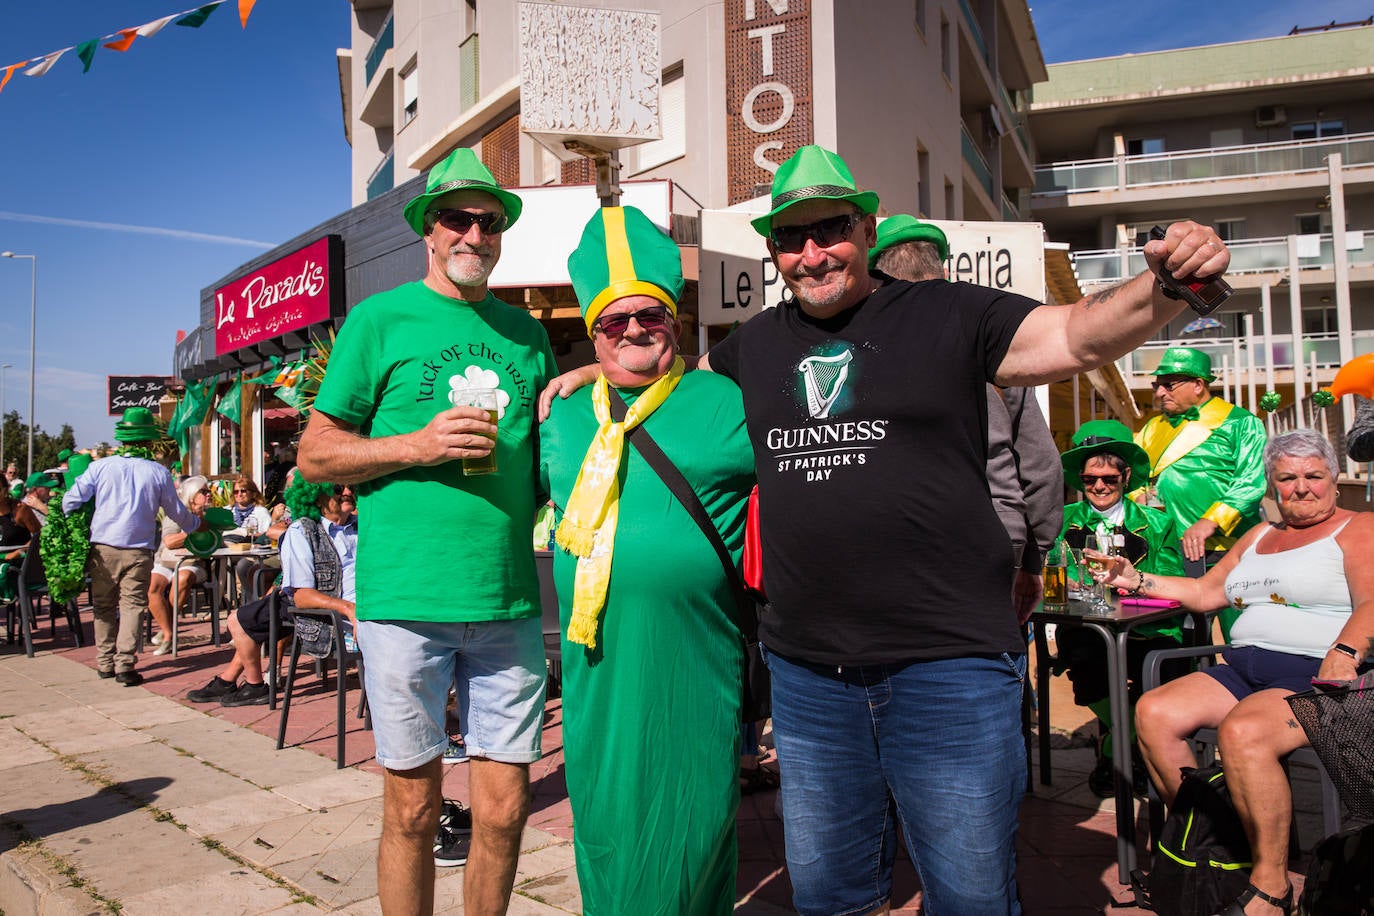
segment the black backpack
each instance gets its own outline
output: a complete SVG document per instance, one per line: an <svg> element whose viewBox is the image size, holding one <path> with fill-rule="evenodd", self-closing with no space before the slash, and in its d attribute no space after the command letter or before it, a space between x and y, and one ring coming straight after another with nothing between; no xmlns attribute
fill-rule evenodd
<svg viewBox="0 0 1374 916"><path fill-rule="evenodd" d="M1349 829L1324 839L1315 850L1298 903L1297 913L1301 916L1367 916L1374 913L1374 823Z"/></svg>
<svg viewBox="0 0 1374 916"><path fill-rule="evenodd" d="M1211 916L1237 898L1246 889L1252 864L1250 848L1241 821L1230 800L1221 765L1196 769L1184 768L1182 783L1174 805L1164 824L1155 848L1153 867L1148 879L1149 903L1161 916Z"/></svg>

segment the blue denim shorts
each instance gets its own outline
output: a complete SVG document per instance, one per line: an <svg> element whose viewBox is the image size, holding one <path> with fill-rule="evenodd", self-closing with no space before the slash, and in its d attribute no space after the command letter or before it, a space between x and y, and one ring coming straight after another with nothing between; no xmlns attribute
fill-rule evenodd
<svg viewBox="0 0 1374 916"><path fill-rule="evenodd" d="M942 914L1020 914L1015 878L1015 838L1027 774L1019 716L1027 660L1023 654L969 657L872 666L821 666L768 652L766 658L771 673L774 735L780 770L786 857L797 911L804 916L844 916L868 912L890 899L898 826L905 835L924 888L926 912Z"/></svg>
<svg viewBox="0 0 1374 916"><path fill-rule="evenodd" d="M363 652L367 699L372 715L377 761L390 770L412 770L440 756L449 743L444 722L449 689L455 688L468 756L508 763L529 763L540 759L546 675L540 618L468 623L438 623L411 621L359 621L357 638Z"/></svg>

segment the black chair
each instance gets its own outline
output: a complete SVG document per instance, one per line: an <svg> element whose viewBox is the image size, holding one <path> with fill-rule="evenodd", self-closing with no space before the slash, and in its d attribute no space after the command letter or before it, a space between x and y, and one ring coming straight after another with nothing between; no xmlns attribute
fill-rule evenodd
<svg viewBox="0 0 1374 916"><path fill-rule="evenodd" d="M357 650L350 651L345 647L344 633L348 628L345 618L336 612L322 609L305 609L293 608L293 617L317 620L332 629L332 643L329 655L314 656L322 661L332 657L336 666L336 767L342 769L345 764L346 675L349 661L356 662L360 685L360 697L357 716L364 719L364 728L371 729L371 722L367 707L362 653ZM277 749L283 749L295 677L296 667L303 649L298 629L293 629L291 651L278 734ZM276 632L268 638L275 643Z"/></svg>
<svg viewBox="0 0 1374 916"><path fill-rule="evenodd" d="M1302 747L1289 754L1284 765L1295 763L1314 768L1319 775L1321 787L1324 837L1339 832L1341 824L1341 804L1336 788L1312 747ZM1143 672L1143 687L1146 692L1160 685L1162 665L1170 659L1192 659L1197 661L1200 667L1209 667L1226 647L1205 645L1185 648L1152 651L1146 657ZM1195 743L1201 765L1207 766L1214 760L1217 742L1216 728L1201 728L1189 739ZM1153 848L1164 822L1164 806L1151 782L1148 795L1150 836ZM1293 830L1296 837L1296 818L1293 819Z"/></svg>
<svg viewBox="0 0 1374 916"><path fill-rule="evenodd" d="M27 657L34 657L32 640L33 632L37 627L44 598L48 598L48 612L52 638L56 640L58 615L64 616L78 648L84 645L79 614L74 600L62 604L60 612L58 603L51 600L39 548L35 541L26 552L15 575L16 599L6 608L7 624L7 642L13 642L14 623L19 623Z"/></svg>
<svg viewBox="0 0 1374 916"><path fill-rule="evenodd" d="M553 552L546 550L536 550L534 554L540 589L542 631L548 674L547 697L553 698L561 695L561 638L558 599L554 583L553 564Z"/></svg>

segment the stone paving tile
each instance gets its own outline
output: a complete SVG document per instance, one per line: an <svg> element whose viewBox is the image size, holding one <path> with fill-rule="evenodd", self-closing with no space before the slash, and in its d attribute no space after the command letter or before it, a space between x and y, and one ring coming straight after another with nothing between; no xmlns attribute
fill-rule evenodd
<svg viewBox="0 0 1374 916"><path fill-rule="evenodd" d="M196 916L244 916L250 914L281 913L297 899L297 894L254 871L238 867L153 889L121 898L120 916L163 916L178 912L192 913ZM315 907L307 906L300 912L319 913Z"/></svg>
<svg viewBox="0 0 1374 916"><path fill-rule="evenodd" d="M180 704L162 697L141 692L143 696L135 697L125 696L99 703L90 704L91 709L128 728L140 730L194 718L195 713Z"/></svg>
<svg viewBox="0 0 1374 916"><path fill-rule="evenodd" d="M382 790L382 780L375 775L348 768L301 782L276 786L274 791L300 805L317 810L379 796Z"/></svg>
<svg viewBox="0 0 1374 916"><path fill-rule="evenodd" d="M566 843L559 843L530 851L523 851L517 864L515 884L520 887L524 882L542 879L550 875L571 871L574 867L574 852L572 846ZM523 849L529 848L522 844Z"/></svg>
<svg viewBox="0 0 1374 916"><path fill-rule="evenodd" d="M7 785L24 787L22 798L14 795L6 796L6 819L23 825L28 835L41 840L66 831L88 829L104 821L125 815L132 809L128 800L117 793L82 778L80 774L53 760L7 771ZM139 783L140 787L164 784L163 778L152 778Z"/></svg>
<svg viewBox="0 0 1374 916"><path fill-rule="evenodd" d="M366 847L374 857L381 826L380 799L370 799L321 812L312 811L226 830L214 837L236 854L247 860L263 866L272 867L338 848Z"/></svg>
<svg viewBox="0 0 1374 916"><path fill-rule="evenodd" d="M254 788L234 795L229 795L204 803L173 808L169 811L176 821L198 836L212 836L239 827L260 824L280 817L308 813L306 809L267 790Z"/></svg>
<svg viewBox="0 0 1374 916"><path fill-rule="evenodd" d="M372 843L332 848L322 854L279 863L273 866L273 870L287 880L303 889L329 907L338 907L358 902L377 895L376 874L376 844Z"/></svg>
<svg viewBox="0 0 1374 916"><path fill-rule="evenodd" d="M242 794L253 786L236 777L183 754L160 742L148 742L143 744L107 748L99 751L74 755L85 766L114 783L133 784L144 774L157 773L167 777L168 783L154 791L135 788L129 790L140 800L164 810L201 803L224 797Z"/></svg>
<svg viewBox="0 0 1374 916"><path fill-rule="evenodd" d="M36 763L47 762L53 759L52 752L4 721L0 721L0 771L21 767Z"/></svg>
<svg viewBox="0 0 1374 916"><path fill-rule="evenodd" d="M60 754L78 754L148 742L152 737L142 732L131 730L88 708L79 706L70 709L61 716L54 716L48 711L27 713L5 720L9 725L52 747Z"/></svg>
<svg viewBox="0 0 1374 916"><path fill-rule="evenodd" d="M218 766L260 786L269 787L302 782L326 776L336 772L332 762L324 760L317 755L296 750L276 751L274 739L226 721L192 711L191 718L176 723L149 729L152 735L199 758L212 761Z"/></svg>

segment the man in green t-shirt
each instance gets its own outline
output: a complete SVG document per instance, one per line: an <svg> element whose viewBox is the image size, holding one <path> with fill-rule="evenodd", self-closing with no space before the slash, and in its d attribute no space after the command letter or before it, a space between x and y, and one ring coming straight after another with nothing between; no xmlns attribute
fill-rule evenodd
<svg viewBox="0 0 1374 916"><path fill-rule="evenodd" d="M538 584L530 542L535 511L536 395L555 371L545 330L527 311L504 304L488 292L487 280L500 255L502 234L520 216L521 200L503 189L469 149L458 149L429 173L426 191L405 206L404 219L424 240L430 263L425 279L372 296L351 311L334 346L299 452L299 467L308 479L356 484L360 518L356 592L358 627L378 760L385 768L384 820L378 860L379 895L384 912L432 912L434 866L466 864L463 905L469 915L506 912L529 802L528 765L539 758L545 679ZM439 832L446 699L455 686L470 764L472 835ZM494 410L464 406L472 389L494 389ZM495 458L495 471L475 475L463 459Z"/></svg>

